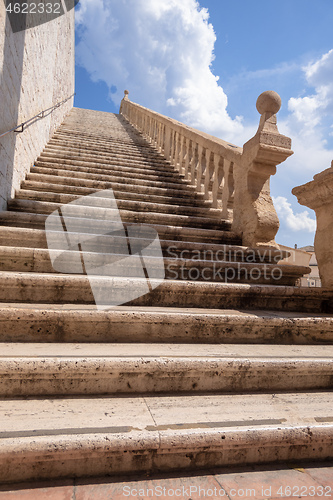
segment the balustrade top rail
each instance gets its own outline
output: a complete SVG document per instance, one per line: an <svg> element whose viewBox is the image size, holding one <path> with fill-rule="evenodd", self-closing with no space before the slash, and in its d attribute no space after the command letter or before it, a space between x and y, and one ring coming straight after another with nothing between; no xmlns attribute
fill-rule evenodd
<svg viewBox="0 0 333 500"><path fill-rule="evenodd" d="M291 147L291 140L279 133L276 122L276 115L281 105L281 98L274 91L267 91L260 95L257 101L257 108L261 116L258 131L242 148L185 125L180 122L162 115L130 101L128 97L128 91L126 91L120 107L120 114L141 133L143 137L165 157L196 189L206 200L211 201L212 215L216 216L216 209L221 211L221 218L232 219L232 230L242 238L243 245L254 247L259 246L269 246L278 247L274 239L279 226L279 221L269 192L269 179L276 171L276 166L292 154Z"/></svg>
<svg viewBox="0 0 333 500"><path fill-rule="evenodd" d="M46 109L38 113L38 114L27 120L7 131L1 134L0 133L0 138L1 138L12 132L17 133L23 133L25 127L32 122L37 119L41 119L45 117L47 112L51 112L59 107L70 99L77 94L73 92L73 94L65 99Z"/></svg>
<svg viewBox="0 0 333 500"><path fill-rule="evenodd" d="M171 127L176 131L180 133L181 132L184 137L192 140L195 136L196 141L204 147L208 147L214 153L221 154L221 148L223 148L228 159L234 160L242 154L243 148L235 145L216 137L188 126L176 120L151 110L129 100L127 91L125 91L125 96L121 104L120 113L125 116L126 111L125 110L126 105L124 101L129 102L132 107L143 112L147 115L165 125Z"/></svg>

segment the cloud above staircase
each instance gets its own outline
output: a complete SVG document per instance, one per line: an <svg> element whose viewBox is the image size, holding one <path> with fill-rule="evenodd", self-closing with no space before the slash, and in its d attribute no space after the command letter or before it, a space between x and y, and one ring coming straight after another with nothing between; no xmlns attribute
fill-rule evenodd
<svg viewBox="0 0 333 500"><path fill-rule="evenodd" d="M278 171L271 184L272 196L286 199L294 215L300 213L300 207L290 190L297 185L310 181L313 175L329 167L333 156L333 127L331 118L333 110L333 53L330 43L321 41L320 28L316 26L319 42L310 50L299 45L286 49L282 44L278 56L271 41L264 34L255 36L235 14L234 7L223 8L211 2L209 11L195 0L81 0L77 15L77 64L85 68L93 81L105 82L109 89L109 96L117 109L125 88L129 88L131 100L189 125L238 145L245 143L256 131L259 119L255 106L255 101L260 92L272 88L281 94L283 105L278 117L279 132L292 138L292 147L295 153ZM297 230L298 245L311 244L314 233L313 214L301 224L290 224L290 218L281 214L280 243L292 244L295 238L293 231ZM264 11L252 9L248 15L266 19L273 9L268 2ZM288 28L288 18L277 18L276 22L282 34L284 23ZM236 24L241 24L242 36L234 35ZM307 26L304 18L295 31ZM250 17L246 23L250 26L254 19Z"/></svg>
<svg viewBox="0 0 333 500"><path fill-rule="evenodd" d="M134 101L207 132L231 140L243 132L242 118L238 116L232 119L227 112L228 99L211 67L214 58L214 46L216 37L207 9L201 8L195 0L131 0L85 0L77 14L77 22L80 38L77 48L77 62L85 67L95 81L102 80L109 85L111 99L118 105L123 95L123 89L129 88L131 97Z"/></svg>

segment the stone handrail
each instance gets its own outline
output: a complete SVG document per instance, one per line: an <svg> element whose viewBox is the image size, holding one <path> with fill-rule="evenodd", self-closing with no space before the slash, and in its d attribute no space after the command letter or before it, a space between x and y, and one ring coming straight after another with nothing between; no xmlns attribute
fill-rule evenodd
<svg viewBox="0 0 333 500"><path fill-rule="evenodd" d="M120 114L141 133L144 138L148 141L196 188L197 192L203 193L206 200L211 200L213 208L221 209L221 218L232 219L232 230L242 238L243 245L252 247L267 246L278 247L274 239L279 226L279 221L270 194L269 180L276 172L276 165L282 162L293 153L291 149L291 140L279 133L276 123L276 115L281 105L281 98L274 91L267 91L260 95L257 101L257 108L261 116L259 127L254 137L241 148L187 126L177 121L143 107L130 101L128 97L128 91L126 91L120 107Z"/></svg>
<svg viewBox="0 0 333 500"><path fill-rule="evenodd" d="M315 253L319 269L320 276L323 287L333 289L333 162L332 160L331 167L314 176L313 180L303 185L294 188L292 192L297 198L299 203L308 207L315 211L317 220L317 226L314 245Z"/></svg>

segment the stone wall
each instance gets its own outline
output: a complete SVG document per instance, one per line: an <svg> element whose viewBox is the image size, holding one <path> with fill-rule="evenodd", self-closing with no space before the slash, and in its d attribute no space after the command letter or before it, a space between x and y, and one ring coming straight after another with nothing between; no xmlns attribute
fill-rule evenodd
<svg viewBox="0 0 333 500"><path fill-rule="evenodd" d="M62 16L44 24L14 34L4 8L4 2L0 1L0 128L1 134L39 113L39 112L68 97L74 92L74 9ZM36 120L21 134L11 133L0 139L0 210L6 209L6 200L14 196L26 174L54 131L60 124L73 106L73 98L49 114L45 118Z"/></svg>

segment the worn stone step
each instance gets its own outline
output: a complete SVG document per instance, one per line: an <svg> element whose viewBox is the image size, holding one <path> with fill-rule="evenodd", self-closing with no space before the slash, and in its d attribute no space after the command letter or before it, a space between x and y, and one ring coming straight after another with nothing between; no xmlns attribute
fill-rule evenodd
<svg viewBox="0 0 333 500"><path fill-rule="evenodd" d="M106 397L87 397L5 399L0 402L0 414L2 445L0 452L0 476L3 482L12 482L47 479L98 476L117 476L128 473L156 473L245 464L260 464L285 461L299 464L303 460L327 460L333 458L333 396L331 392L312 392L301 393L270 393L250 395L202 395Z"/></svg>
<svg viewBox="0 0 333 500"><path fill-rule="evenodd" d="M147 140L143 139L142 135L125 119L119 115L116 115L109 130L99 128L98 130L94 127L85 128L76 120L72 120L70 115L68 115L62 125L54 133L53 137L59 137L71 139L80 139L90 141L94 141L108 145L111 144L130 145L146 147L149 147Z"/></svg>
<svg viewBox="0 0 333 500"><path fill-rule="evenodd" d="M75 126L71 129L62 125L54 134L52 138L61 141L63 140L85 142L93 145L97 147L114 147L112 146L123 148L135 148L141 151L152 152L156 152L146 140L131 126L125 123L125 127L121 127L123 133L119 136L115 133L115 129L113 129L112 133L105 136L101 134L95 134L91 133L91 129L89 132L77 129Z"/></svg>
<svg viewBox="0 0 333 500"><path fill-rule="evenodd" d="M42 182L38 181L26 180L21 183L21 189L32 191L49 192L55 193L70 194L81 196L91 194L97 191L97 189L88 187L78 186L73 186L66 184ZM177 205L183 205L193 207L200 207L208 209L211 205L211 202L205 201L194 200L189 197L185 197L181 198L163 195L165 196L149 194L149 199L150 203L157 203ZM113 189L116 199L129 200L136 200L138 201L147 200L147 193L141 193L133 191L125 191L123 185L121 185L122 190ZM58 180L55 176L52 180ZM110 185L105 189L108 189L112 186ZM39 174L31 174L36 176ZM44 176L48 178L52 176Z"/></svg>
<svg viewBox="0 0 333 500"><path fill-rule="evenodd" d="M138 169L136 168L125 167L120 164L114 165L94 163L85 163L75 160L71 161L67 160L62 160L48 156L40 156L35 163L37 167L41 166L53 169L55 165L58 170L68 169L83 172L106 175L109 177L117 178L117 182L120 182L119 177L123 178L123 182L134 178L139 181L159 182L163 182L164 185L169 184L174 185L174 188L182 186L187 186L191 188L189 181L185 179L185 177L177 172L170 174L164 174L164 172L159 172L154 169L150 171L143 168ZM210 190L212 187L212 181L210 181L209 186Z"/></svg>
<svg viewBox="0 0 333 500"><path fill-rule="evenodd" d="M236 262L175 258L171 258L168 252L164 252L164 259L165 279L214 282L237 283L250 283L255 282L259 284L294 285L297 279L310 272L309 268L301 266L241 262ZM118 242L110 238L111 248L102 249L99 247L92 251L85 250L84 254L74 251L65 251L61 253L61 262L67 272L73 274L85 274L82 264L81 256L86 267L100 269L99 275L108 276L106 266L114 262L111 271L111 276L126 277L138 277L137 260L128 262L128 247L123 240ZM19 247L0 246L0 271L7 271L49 273L58 272L51 263L50 254L59 257L59 251ZM157 250L153 249L150 258L148 249L143 259L151 277L154 270L157 274L161 264L160 257L155 255ZM149 243L141 242L138 238L139 248L149 248ZM131 245L135 245L136 241L131 241Z"/></svg>
<svg viewBox="0 0 333 500"><path fill-rule="evenodd" d="M139 162L131 161L124 157L104 158L98 155L94 156L69 154L62 153L62 154L43 151L36 161L46 162L54 164L71 165L87 167L91 166L95 168L108 169L118 170L127 173L135 174L139 177L145 175L146 178L155 178L169 179L178 181L182 179L181 175L173 170L163 168L160 170L151 166L143 161Z"/></svg>
<svg viewBox="0 0 333 500"><path fill-rule="evenodd" d="M66 150L91 152L96 154L96 152L101 153L104 155L122 154L131 158L135 159L137 158L163 164L170 167L170 162L167 161L164 156L151 147L149 146L124 144L120 143L106 143L101 141L84 139L79 137L70 139L62 137L53 137L47 144L45 149L50 148L54 150L59 150L59 148L63 148Z"/></svg>
<svg viewBox="0 0 333 500"><path fill-rule="evenodd" d="M134 165L145 165L145 168L150 169L155 169L168 172L174 172L174 169L169 162L155 151L152 148L150 152L141 152L140 149L134 150L127 147L122 149L111 148L107 149L99 146L93 146L89 143L85 144L81 141L77 143L64 142L60 143L50 141L45 147L42 154L53 155L51 156L58 155L61 159L65 153L65 155L71 157L87 158L97 160L101 160L112 163L118 159Z"/></svg>
<svg viewBox="0 0 333 500"><path fill-rule="evenodd" d="M175 241L181 241L212 242L224 244L234 244L239 245L241 242L239 236L229 230L227 225L224 231L206 229L189 227L184 227L168 225L145 223L149 227L155 228L161 238L167 239L171 239ZM0 225L7 226L11 226L15 228L45 229L45 223L47 215L43 214L29 213L8 211L0 212ZM83 220L82 225L82 231L86 228L87 224ZM91 227L91 219L88 226ZM79 219L75 222L78 224Z"/></svg>
<svg viewBox="0 0 333 500"><path fill-rule="evenodd" d="M101 394L166 392L175 393L196 391L213 392L254 392L265 391L328 390L332 389L333 346L225 344L213 345L205 344L97 343L84 344L42 343L0 343L0 397L88 394Z"/></svg>
<svg viewBox="0 0 333 500"><path fill-rule="evenodd" d="M166 471L236 464L333 458L332 370L333 366L333 295L331 290L298 288L282 285L293 281L308 269L292 266L279 266L276 261L284 257L273 249L251 249L240 246L241 238L231 233L231 221L218 221L219 212L209 211L209 204L126 120L107 113L74 109L65 120L36 163L15 200L8 205L13 211L0 213L0 343L0 482L92 475ZM104 265L112 241L113 253L122 246L123 238L101 234L90 241L90 254L76 262L78 251L65 253L72 274L52 273L44 228L47 214L79 197L111 187L114 191L124 224L142 223L157 230L160 237L168 278L171 272L188 272L184 280L166 280L142 279L78 274L86 257ZM105 212L99 204L92 209L83 205L73 210L69 223L74 223L79 235L93 225L97 234L103 228ZM272 271L281 270L283 278L273 285L258 284L265 269L272 279ZM246 272L252 272L249 284L228 283L228 272L240 270L239 280L246 281ZM217 262L221 269L220 283L204 279ZM130 261L124 261L118 265L119 275L133 274ZM147 256L150 271L158 269L156 260ZM134 243L146 243L142 237Z"/></svg>
<svg viewBox="0 0 333 500"><path fill-rule="evenodd" d="M56 133L66 134L71 137L76 135L91 139L95 138L99 140L103 140L107 142L111 139L113 141L119 141L129 143L133 142L138 143L143 142L141 135L128 121L119 115L115 115L105 112L97 112L99 116L92 117L93 112L89 109L90 127L86 127L84 122L80 121L79 115L74 116L70 114L68 115L63 123L59 128ZM81 110L84 118L88 118L84 110ZM103 125L102 127L100 119L102 115L106 115L102 117ZM75 113L80 112L77 107L75 109ZM96 117L98 121L94 121Z"/></svg>
<svg viewBox="0 0 333 500"><path fill-rule="evenodd" d="M126 182L133 183L133 181L138 184L143 183L143 185L149 184L153 184L154 182L161 183L167 187L171 186L174 189L180 189L183 187L188 187L191 191L195 191L186 180L176 175L171 176L166 176L162 173L157 172L154 170L150 171L133 169L129 168L125 170L119 165L110 166L106 165L91 164L90 167L79 162L62 162L56 163L45 158L42 160L36 160L34 166L37 167L43 167L48 169L57 170L61 173L57 175L66 175L62 171L78 172L82 174L98 175L100 180L123 179L115 181L126 183ZM86 177L90 178L98 180L96 177Z"/></svg>
<svg viewBox="0 0 333 500"><path fill-rule="evenodd" d="M155 163L147 159L135 159L128 157L124 154L120 155L112 154L114 155L92 154L86 154L83 152L71 151L60 148L59 151L49 148L45 148L37 160L64 163L68 160L72 160L83 165L83 166L93 164L99 165L103 168L111 168L121 170L125 172L131 172L145 174L149 175L152 174L169 177L182 178L179 175L171 165L166 165L161 161Z"/></svg>
<svg viewBox="0 0 333 500"><path fill-rule="evenodd" d="M311 313L333 313L333 300L331 291L324 289L300 288L284 286L224 283L214 283L194 281L166 280L162 282L151 279L150 283L153 289L149 294L146 279L122 278L101 278L97 276L89 276L61 274L18 272L0 272L0 302L18 302L72 304L94 304L94 299L91 288L91 283L103 296L99 307L109 308L111 299L120 304L127 303L130 291L139 298L130 301L127 305L142 306L211 308L216 309L277 310L306 312Z"/></svg>
<svg viewBox="0 0 333 500"><path fill-rule="evenodd" d="M169 224L177 226L223 230L230 228L230 223L221 219L211 217L183 215L183 210L178 214L154 212L144 212L120 209L119 212L123 222L143 223L152 224ZM40 214L50 214L63 205L62 203L31 200L25 200L16 198L8 202L8 210L26 212ZM96 223L107 220L106 217L110 217L111 222L116 216L116 211L100 207L93 207L82 205L73 205L66 209L73 217L87 217L91 220L96 219ZM92 223L89 222L90 228Z"/></svg>
<svg viewBox="0 0 333 500"><path fill-rule="evenodd" d="M134 183L139 186L147 186L155 188L171 189L181 191L185 190L190 191L191 187L185 180L173 180L170 178L165 179L157 176L155 180L146 176L142 176L124 175L123 176L121 171L117 173L107 169L92 168L70 165L58 164L55 169L54 164L47 162L35 162L35 166L31 168L31 173L36 173L52 175L58 175L64 177L71 177L98 181L113 182L119 183L125 185ZM193 187L191 191L195 191Z"/></svg>
<svg viewBox="0 0 333 500"><path fill-rule="evenodd" d="M190 241L165 240L160 238L160 243L165 256L171 258L175 258L199 260L212 260L219 261L224 260L229 261L255 263L255 262L276 264L281 260L289 256L289 252L276 249L272 247L253 248L236 245L206 243ZM34 248L47 248L46 234L44 230L15 227L3 226L0 232L0 245L4 246ZM107 235L96 235L93 240L96 241L96 251L100 251L103 249L110 249L110 241L112 241L112 245L116 245L116 237L111 238Z"/></svg>
<svg viewBox="0 0 333 500"><path fill-rule="evenodd" d="M333 315L283 312L216 309L192 309L152 307L121 306L107 310L97 310L94 305L11 303L0 303L0 342L54 342L75 343L96 342L109 343L133 343L138 342L149 343L256 344L333 345Z"/></svg>
<svg viewBox="0 0 333 500"><path fill-rule="evenodd" d="M42 173L43 169L38 169L42 172L34 173L28 173L25 182L45 183L54 185L59 184L68 187L78 187L83 189L90 188L88 189L99 190L112 188L115 193L120 192L124 192L124 190L134 196L136 195L140 196L143 195L167 197L174 199L181 199L183 204L189 204L195 206L199 203L204 204L208 204L203 198L204 194L194 194L193 189L184 185L181 189L177 185L175 189L171 188L156 187L145 184L130 183L95 180L84 177L80 177L77 172L73 172L73 176L69 175L72 173L66 171L53 173L52 169L47 169L50 173Z"/></svg>
<svg viewBox="0 0 333 500"><path fill-rule="evenodd" d="M221 218L221 210L209 208L210 207L194 207L196 206L170 204L167 199L165 202L153 202L149 197L149 201L121 199L118 193L117 200L117 205L120 210L125 210L151 213L180 215L210 218L219 220ZM41 202L49 202L63 205L76 200L82 199L82 195L77 194L55 193L51 191L36 191L25 189L16 190L16 200L31 200ZM103 199L101 196L103 190L98 193L100 195L98 199Z"/></svg>

